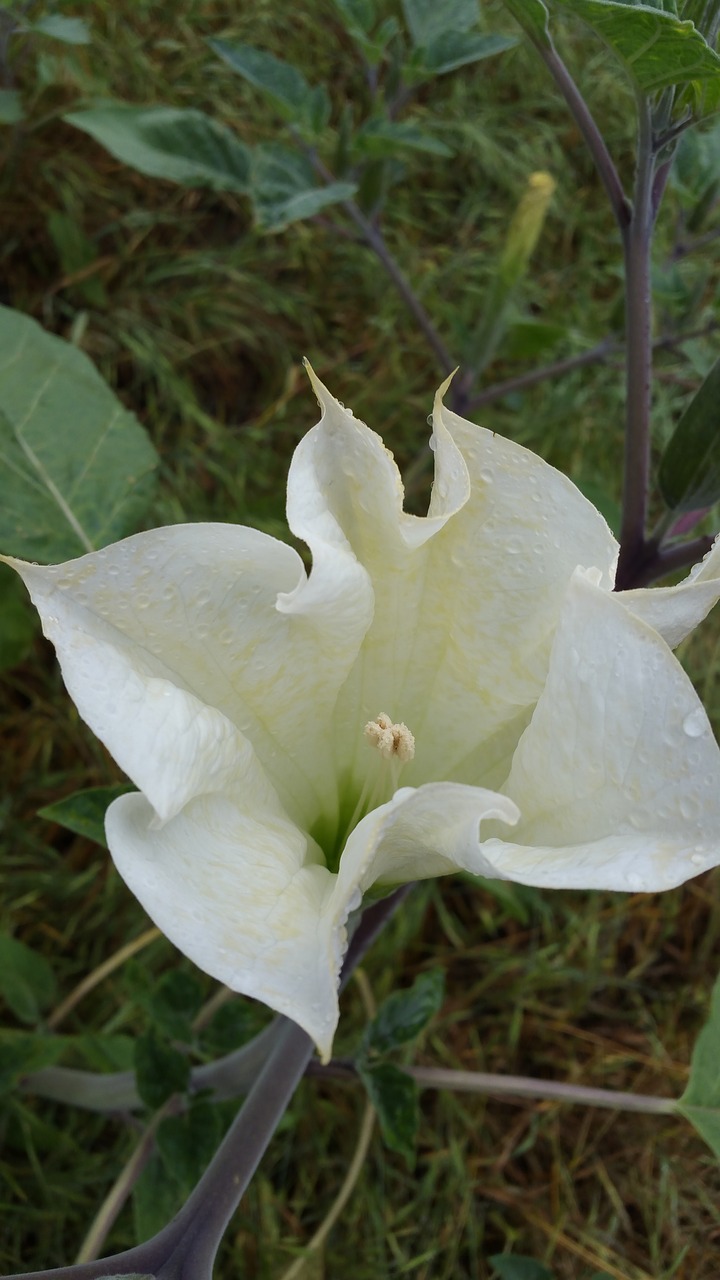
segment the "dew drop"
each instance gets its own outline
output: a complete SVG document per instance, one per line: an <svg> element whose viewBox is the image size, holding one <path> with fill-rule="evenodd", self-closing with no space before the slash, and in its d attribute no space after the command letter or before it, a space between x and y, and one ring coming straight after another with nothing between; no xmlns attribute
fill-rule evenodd
<svg viewBox="0 0 720 1280"><path fill-rule="evenodd" d="M487 484L492 484L494 480L494 473L488 469L484 469L479 472L479 476L480 480Z"/></svg>
<svg viewBox="0 0 720 1280"><path fill-rule="evenodd" d="M706 857L699 853L695 853L691 855L690 860L693 865L699 867L703 867L706 862Z"/></svg>
<svg viewBox="0 0 720 1280"><path fill-rule="evenodd" d="M684 718L683 723L683 730L686 735L693 738L699 737L706 731L707 721L703 707L697 707Z"/></svg>

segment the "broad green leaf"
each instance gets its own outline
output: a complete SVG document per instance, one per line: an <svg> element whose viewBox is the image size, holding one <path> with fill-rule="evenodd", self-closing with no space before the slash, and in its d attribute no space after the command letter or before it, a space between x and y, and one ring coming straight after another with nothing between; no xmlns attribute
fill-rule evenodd
<svg viewBox="0 0 720 1280"><path fill-rule="evenodd" d="M417 50L409 66L411 77L446 74L459 68L494 56L516 45L518 41L515 37L448 30L438 35L426 46Z"/></svg>
<svg viewBox="0 0 720 1280"><path fill-rule="evenodd" d="M137 527L152 494L158 457L146 434L133 415L124 408L87 357L73 345L44 331L32 318L0 306L0 550L37 561L63 561L126 536Z"/></svg>
<svg viewBox="0 0 720 1280"><path fill-rule="evenodd" d="M502 1254L489 1257L488 1261L492 1264L497 1274L497 1280L554 1280L554 1274L536 1260L526 1256L511 1254Z"/></svg>
<svg viewBox="0 0 720 1280"><path fill-rule="evenodd" d="M19 92L13 89L0 89L0 124L11 125L19 123L25 116Z"/></svg>
<svg viewBox="0 0 720 1280"><path fill-rule="evenodd" d="M18 664L27 656L37 629L27 595L18 576L4 566L0 566L0 671L7 670Z"/></svg>
<svg viewBox="0 0 720 1280"><path fill-rule="evenodd" d="M55 999L56 983L52 968L44 956L33 950L22 942L6 934L0 934L0 995L18 1019L29 1024L38 1022L44 1009Z"/></svg>
<svg viewBox="0 0 720 1280"><path fill-rule="evenodd" d="M312 167L304 157L278 144L259 145L254 149L251 180L251 193L258 224L267 230L281 230L292 222L308 218L329 205L351 198L356 189L355 184L338 182L323 186L317 186Z"/></svg>
<svg viewBox="0 0 720 1280"><path fill-rule="evenodd" d="M145 1105L152 1109L160 1107L173 1093L186 1091L190 1075L190 1064L187 1058L151 1029L138 1038L135 1048L135 1068L138 1092Z"/></svg>
<svg viewBox="0 0 720 1280"><path fill-rule="evenodd" d="M466 32L477 23L479 14L477 0L443 0L442 4L436 0L402 0L402 7L406 23L411 35L413 43L416 47L426 46L445 31Z"/></svg>
<svg viewBox="0 0 720 1280"><path fill-rule="evenodd" d="M711 506L720 499L720 361L719 357L685 410L664 452L659 469L659 483L663 498L670 510L681 512L697 510Z"/></svg>
<svg viewBox="0 0 720 1280"><path fill-rule="evenodd" d="M48 14L32 23L30 30L51 37L64 43L75 45L85 45L89 43L91 38L89 29L86 22L82 18L53 14Z"/></svg>
<svg viewBox="0 0 720 1280"><path fill-rule="evenodd" d="M444 978L441 970L436 969L420 975L409 989L394 992L381 1006L366 1032L364 1042L364 1049L383 1054L416 1038L441 1007L444 994Z"/></svg>
<svg viewBox="0 0 720 1280"><path fill-rule="evenodd" d="M58 1035L34 1035L28 1032L3 1029L0 1032L0 1095L12 1089L17 1081L33 1072L54 1064L66 1048L66 1038Z"/></svg>
<svg viewBox="0 0 720 1280"><path fill-rule="evenodd" d="M376 1109L384 1141L389 1148L403 1156L410 1166L414 1163L419 1116L418 1089L414 1079L394 1065L387 1063L370 1064L359 1062L358 1069L371 1101Z"/></svg>
<svg viewBox="0 0 720 1280"><path fill-rule="evenodd" d="M107 103L93 108L72 112L63 117L66 122L88 134L119 160L147 176L170 181L189 187L205 187L214 190L247 193L250 162L249 152L231 129L199 110L164 106L135 106L122 103Z"/></svg>
<svg viewBox="0 0 720 1280"><path fill-rule="evenodd" d="M132 1070L134 1061L135 1038L121 1033L105 1033L89 1032L68 1038L68 1047L81 1056L84 1066L99 1072L108 1072Z"/></svg>
<svg viewBox="0 0 720 1280"><path fill-rule="evenodd" d="M549 32L549 17L547 8L543 0L502 0L505 6L532 41L547 48L553 47Z"/></svg>
<svg viewBox="0 0 720 1280"><path fill-rule="evenodd" d="M385 119L374 119L366 122L357 133L353 141L353 149L356 153L368 156L374 159L394 156L401 150L406 148L443 156L452 156L452 151L445 144L416 125L409 122L396 122Z"/></svg>
<svg viewBox="0 0 720 1280"><path fill-rule="evenodd" d="M55 822L79 835L84 836L107 848L104 824L105 814L110 803L119 796L136 789L130 784L119 784L112 786L91 788L76 792L39 810L37 815L50 822Z"/></svg>
<svg viewBox="0 0 720 1280"><path fill-rule="evenodd" d="M720 104L720 59L691 22L681 20L672 13L644 4L615 0L559 0L563 5L590 25L605 41L623 63L637 87L645 94L652 94L669 87L691 84L698 107L704 112L715 110Z"/></svg>
<svg viewBox="0 0 720 1280"><path fill-rule="evenodd" d="M300 70L270 53L245 44L233 44L220 40L210 39L207 44L234 71L270 97L285 119L295 123L305 123L318 132L329 118L330 102L324 87L312 88Z"/></svg>
<svg viewBox="0 0 720 1280"><path fill-rule="evenodd" d="M348 33L352 35L356 32L369 34L376 19L376 8L373 0L334 0L334 4L342 16Z"/></svg>
<svg viewBox="0 0 720 1280"><path fill-rule="evenodd" d="M717 978L712 992L709 1018L698 1036L692 1056L689 1082L675 1108L687 1118L711 1148L716 1156L720 1159L720 978Z"/></svg>

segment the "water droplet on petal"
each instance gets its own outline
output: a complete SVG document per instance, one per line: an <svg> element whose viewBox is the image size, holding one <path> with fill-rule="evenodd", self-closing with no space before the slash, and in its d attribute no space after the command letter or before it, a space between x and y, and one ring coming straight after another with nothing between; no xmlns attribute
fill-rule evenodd
<svg viewBox="0 0 720 1280"><path fill-rule="evenodd" d="M494 473L488 469L484 469L479 472L479 476L480 480L487 484L492 484L494 480Z"/></svg>
<svg viewBox="0 0 720 1280"><path fill-rule="evenodd" d="M706 730L708 722L703 708L699 705L683 719L683 731L687 736L695 738L701 736Z"/></svg>

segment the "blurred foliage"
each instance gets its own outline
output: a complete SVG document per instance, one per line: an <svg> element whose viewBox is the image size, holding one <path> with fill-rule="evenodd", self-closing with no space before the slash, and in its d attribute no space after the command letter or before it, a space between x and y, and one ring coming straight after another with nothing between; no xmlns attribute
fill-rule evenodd
<svg viewBox="0 0 720 1280"><path fill-rule="evenodd" d="M31 30L0 41L3 304L29 314L91 358L127 408L146 426L162 459L160 488L146 524L191 519L239 520L285 538L283 495L289 453L317 412L298 363L305 353L340 398L382 433L408 474L408 505L420 511L427 497L426 420L439 372L402 301L349 221L330 231L329 211L270 235L257 226L242 193L180 187L130 170L62 117L104 99L206 113L246 147L277 144L280 121L256 87L212 54L208 40L251 46L296 65L330 94L330 123L342 145L344 120L369 108L373 67L387 49L391 68L403 11L387 0L367 35L368 0L302 0L289 17L276 0L232 7L215 0L181 0L170 10L156 0L86 0L80 8L89 43ZM605 1274L624 1280L716 1280L720 1178L705 1147L683 1121L424 1091L414 1172L376 1140L344 1218L326 1245L325 1273L360 1280L490 1280L499 1254L533 1262L559 1280ZM366 970L378 1001L441 966L447 997L419 1050L419 1061L460 1069L513 1072L679 1096L720 956L720 910L711 875L658 898L503 890L457 878L419 889L370 955ZM465 350L482 314L511 219L532 172L549 172L558 186L528 273L509 307L507 336L478 390L554 359L581 354L623 327L618 235L582 140L529 47L521 43L494 59L427 77L427 51L416 56L412 124L441 149L404 145L383 177L384 236L451 352ZM123 781L65 696L51 651L20 624L13 655L33 652L2 680L1 922L5 934L50 966L62 996L147 928L147 921L98 846L34 814L61 797ZM72 1257L97 1207L138 1142L126 1118L83 1112L18 1092L0 1108L0 1266L5 1272L61 1264ZM278 1278L325 1214L348 1165L364 1102L356 1084L306 1079L228 1231L216 1275ZM659 229L655 262L658 357L655 411L657 457L716 354L717 126L685 138ZM604 359L495 400L476 415L484 424L536 450L611 508L619 496L622 419L621 372L612 348ZM163 1052L186 1027L177 975L195 976L164 939L157 939L130 965L111 974L66 1016L63 1033L93 1032L118 1053L161 1022ZM631 88L622 70L580 23L557 24L556 40L599 119L626 181L632 175ZM149 1223L160 1185L174 1209L208 1153L196 1139L203 1099L180 1123L164 1128L136 1196L117 1220L106 1249L126 1248ZM264 1016L250 1001L233 1000L184 1046L194 1064L243 1042ZM720 638L711 621L684 646L683 658L718 726ZM346 994L338 1054L353 1050L366 1018L354 986ZM33 1063L25 1040L3 1048L10 1074L56 1060L48 1035ZM515 36L518 28L500 3L486 4L479 38ZM42 1026L48 990L30 960L28 992ZM415 50L438 50L439 33L415 20ZM5 1021L17 1036L30 1037L11 1001L24 998L10 992ZM364 134L365 154L382 159L382 129ZM158 1045L146 1043L146 1075L151 1095ZM48 5L29 5L27 22L49 16ZM237 1106L216 1108L220 1132ZM199 975L201 998L211 1001L214 984Z"/></svg>

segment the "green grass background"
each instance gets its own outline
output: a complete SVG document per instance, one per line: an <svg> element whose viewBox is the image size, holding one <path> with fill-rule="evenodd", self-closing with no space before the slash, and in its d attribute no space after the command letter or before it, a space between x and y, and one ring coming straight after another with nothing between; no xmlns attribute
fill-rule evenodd
<svg viewBox="0 0 720 1280"><path fill-rule="evenodd" d="M363 74L330 0L228 4L213 0L87 0L73 7L93 28L87 49L36 43L15 70L30 115L27 129L2 133L2 300L79 343L146 426L163 458L160 491L148 525L196 518L241 521L284 536L284 482L292 448L317 415L299 360L306 354L338 397L382 434L403 468L421 458L438 370L404 307L369 250L314 223L260 236L241 198L185 190L132 173L58 118L86 95L204 108L251 142L276 138L280 125L258 93L212 59L205 37L245 40L295 61L330 89L336 118L344 101L364 102ZM324 1275L352 1280L485 1280L494 1274L487 1256L509 1249L542 1260L560 1280L604 1273L625 1280L715 1280L720 1256L719 1175L711 1153L681 1120L596 1112L553 1104L425 1093L416 1169L386 1151L376 1134L353 1197L324 1250ZM718 966L720 923L716 876L710 874L664 896L517 892L509 905L459 877L420 889L374 950L364 966L376 1000L433 965L447 973L447 1002L418 1049L417 1062L465 1069L519 1073L658 1094L680 1094ZM566 337L544 355L498 356L484 384L591 345L622 324L619 237L579 135L533 54L524 46L421 88L412 114L455 149L456 157L411 156L383 220L388 242L452 351L478 316L507 222L531 171L547 168L559 186L516 313L567 327ZM51 649L38 637L30 657L0 682L2 924L53 962L62 995L148 925L102 849L34 816L40 807L79 788L118 781L117 769L78 718L63 690ZM0 1268L5 1272L70 1262L98 1205L139 1140L138 1124L123 1116L98 1117L22 1095L5 1100L0 1111ZM308 1079L302 1086L229 1230L216 1275L278 1280L328 1209L352 1154L364 1104L359 1086ZM611 508L620 499L622 368L609 360L489 404L477 420L539 452ZM679 259L673 249L684 234L682 206L671 189L658 234L656 332L697 325L715 314L712 250ZM602 47L571 24L561 42L626 178L632 174L632 99ZM656 447L660 448L713 348L711 337L659 355L655 399ZM134 1034L145 1025L133 982L121 968L76 1007L64 1028ZM718 725L720 634L710 619L681 655ZM160 939L136 961L153 980L184 961ZM340 1053L363 1028L363 1004L354 985L346 993ZM135 1243L133 1213L128 1204L106 1242L106 1252ZM429 473L416 465L408 502L421 511ZM484 8L489 29L513 30L499 4Z"/></svg>

